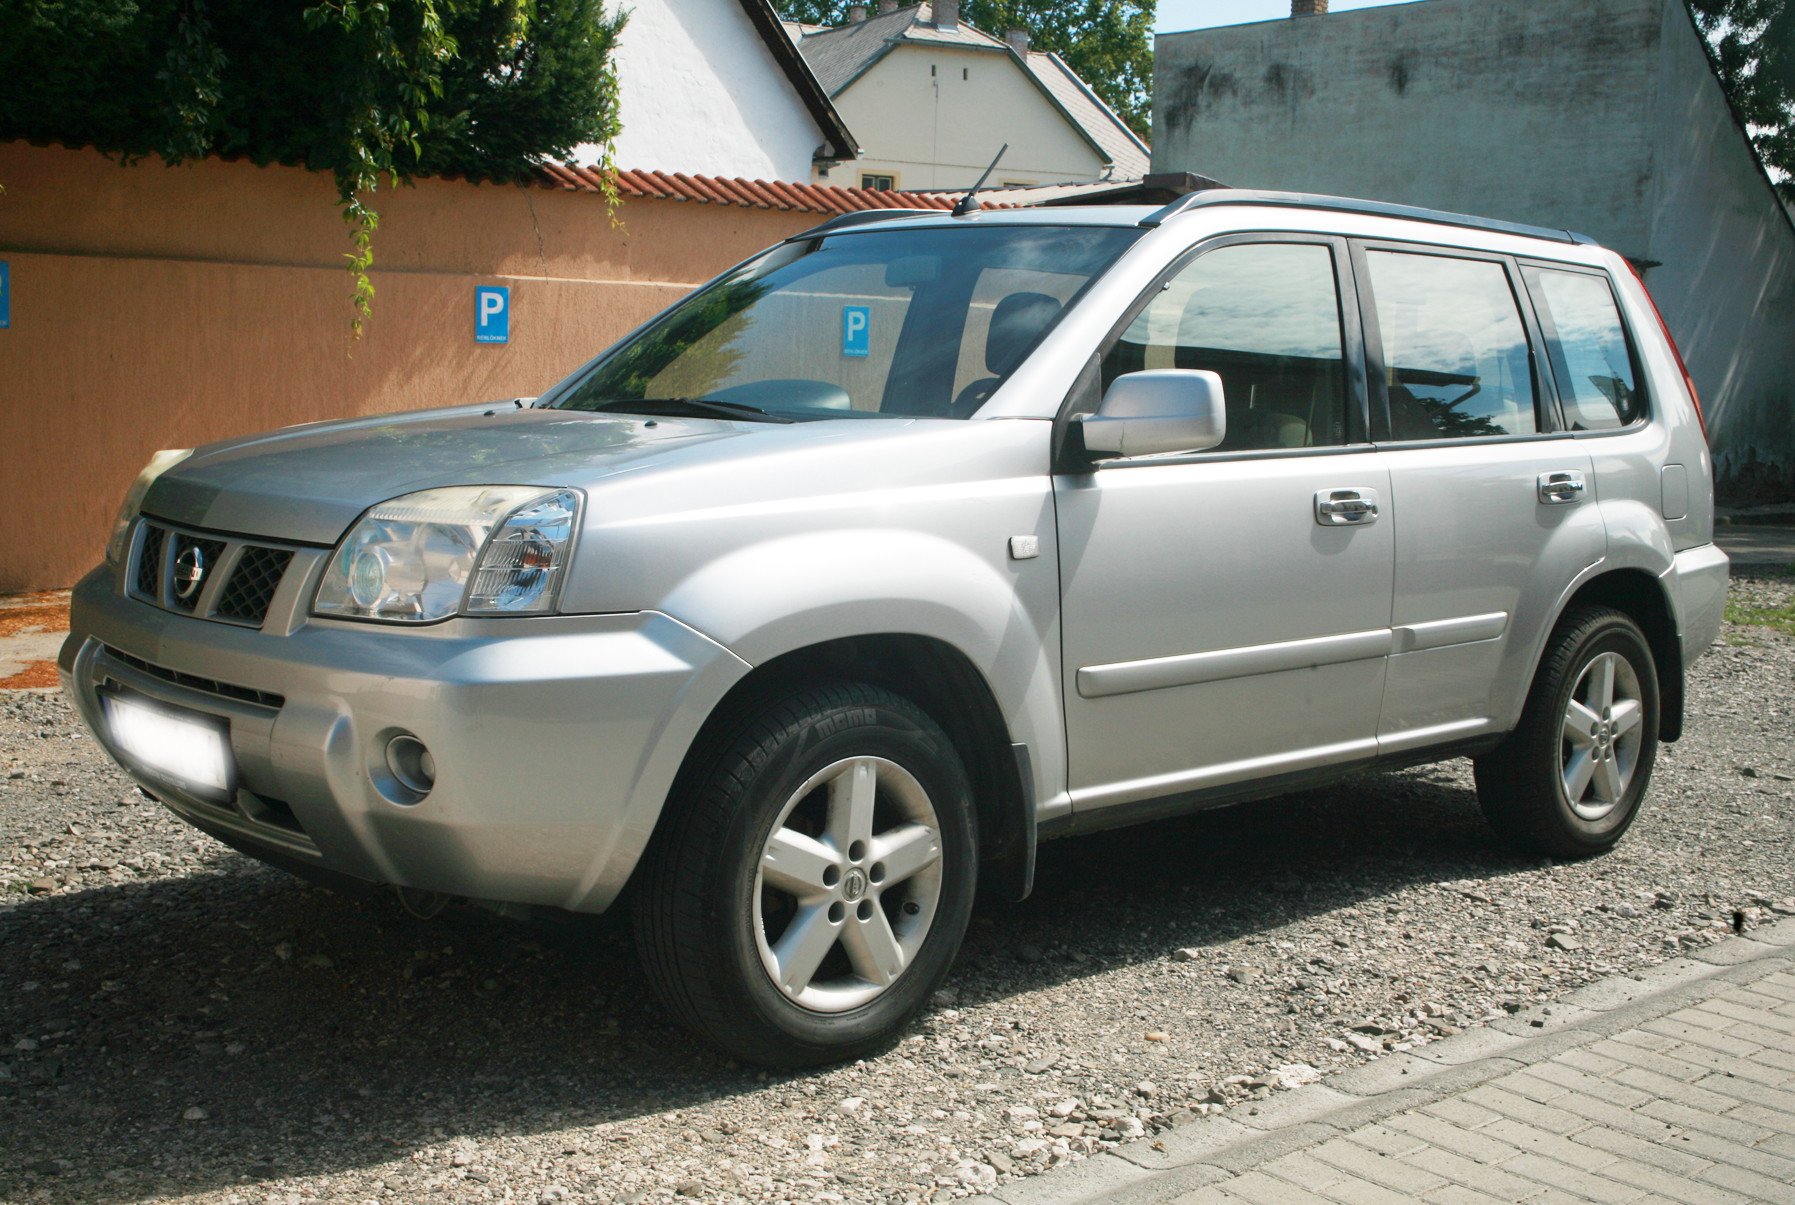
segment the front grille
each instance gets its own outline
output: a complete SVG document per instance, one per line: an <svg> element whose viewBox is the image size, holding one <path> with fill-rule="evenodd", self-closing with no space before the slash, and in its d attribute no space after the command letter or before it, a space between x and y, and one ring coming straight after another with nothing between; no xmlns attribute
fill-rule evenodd
<svg viewBox="0 0 1795 1205"><path fill-rule="evenodd" d="M194 611L206 584L206 579L217 570L225 549L224 541L180 534L176 538L172 563L169 601L172 608L190 613Z"/></svg>
<svg viewBox="0 0 1795 1205"><path fill-rule="evenodd" d="M290 550L254 545L244 547L218 600L215 610L219 617L259 624L264 620L270 604L293 555Z"/></svg>
<svg viewBox="0 0 1795 1205"><path fill-rule="evenodd" d="M177 613L236 624L261 627L295 555L296 549L249 541L235 536L215 536L189 531L145 519L135 575L130 579L131 594Z"/></svg>
<svg viewBox="0 0 1795 1205"><path fill-rule="evenodd" d="M163 555L167 534L166 529L147 524L140 554L136 581L138 592L159 602Z"/></svg>
<svg viewBox="0 0 1795 1205"><path fill-rule="evenodd" d="M141 673L165 682L219 697L276 709L284 705L284 695L189 674L152 663L123 652L108 645L104 646L106 654L112 659Z"/></svg>

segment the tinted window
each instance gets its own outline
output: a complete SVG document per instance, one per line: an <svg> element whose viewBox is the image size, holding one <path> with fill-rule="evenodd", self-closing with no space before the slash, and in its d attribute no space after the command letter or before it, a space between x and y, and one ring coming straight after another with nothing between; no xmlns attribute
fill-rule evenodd
<svg viewBox="0 0 1795 1205"><path fill-rule="evenodd" d="M1368 259L1386 367L1392 439L1405 440L1512 435L1537 432L1536 401L1526 334L1504 266L1497 262L1371 250Z"/></svg>
<svg viewBox="0 0 1795 1205"><path fill-rule="evenodd" d="M1547 348L1558 385L1566 421L1573 430L1610 429L1626 425L1641 415L1643 409L1631 355L1612 292L1605 279L1581 273L1529 268L1527 273L1535 299L1548 323Z"/></svg>
<svg viewBox="0 0 1795 1205"><path fill-rule="evenodd" d="M1337 445L1345 442L1346 393L1339 304L1332 253L1328 246L1289 243L1235 244L1205 253L1176 275L1129 326L1102 362L1103 387L1122 373L1144 369L1208 369L1222 376L1227 405L1227 433L1221 451Z"/></svg>

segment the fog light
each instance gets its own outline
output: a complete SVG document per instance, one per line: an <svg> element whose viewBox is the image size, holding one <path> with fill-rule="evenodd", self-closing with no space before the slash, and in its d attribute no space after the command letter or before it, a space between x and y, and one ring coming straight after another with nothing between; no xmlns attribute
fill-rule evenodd
<svg viewBox="0 0 1795 1205"><path fill-rule="evenodd" d="M385 752L388 768L394 777L402 786L420 796L428 794L433 789L436 769L433 756L421 740L411 734L399 734L388 741Z"/></svg>

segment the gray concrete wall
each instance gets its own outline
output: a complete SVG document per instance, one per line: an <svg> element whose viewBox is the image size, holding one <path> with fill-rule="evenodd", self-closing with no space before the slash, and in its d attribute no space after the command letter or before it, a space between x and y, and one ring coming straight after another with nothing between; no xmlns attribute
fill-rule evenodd
<svg viewBox="0 0 1795 1205"><path fill-rule="evenodd" d="M1632 258L1661 262L1648 277L1686 354L1709 412L1718 461L1731 497L1795 492L1795 333L1788 274L1795 236L1735 127L1680 0L1426 0L1417 3L1161 36L1156 45L1153 171L1195 171L1239 185L1371 197L1584 231Z"/></svg>
<svg viewBox="0 0 1795 1205"><path fill-rule="evenodd" d="M1666 3L1653 128L1660 134L1651 168L1649 258L1661 264L1647 272L1646 281L1678 340L1705 404L1718 476L1732 501L1779 500L1795 497L1795 227L1754 161L1680 3Z"/></svg>
<svg viewBox="0 0 1795 1205"><path fill-rule="evenodd" d="M1153 171L1198 171L1237 186L1289 189L1385 199L1548 225L1572 225L1621 248L1642 247L1647 238L1646 176L1639 168L1651 155L1641 102L1656 64L1663 0L1428 0L1418 3L1160 36L1156 44Z"/></svg>

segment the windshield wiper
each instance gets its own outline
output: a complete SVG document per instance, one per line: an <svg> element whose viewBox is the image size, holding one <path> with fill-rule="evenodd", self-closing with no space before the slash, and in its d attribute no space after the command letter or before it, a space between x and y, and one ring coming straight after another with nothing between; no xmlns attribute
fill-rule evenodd
<svg viewBox="0 0 1795 1205"><path fill-rule="evenodd" d="M633 400L623 399L608 400L588 408L594 411L635 413L657 415L717 418L786 424L796 423L797 419L771 413L759 407L740 403L693 397L669 397Z"/></svg>

